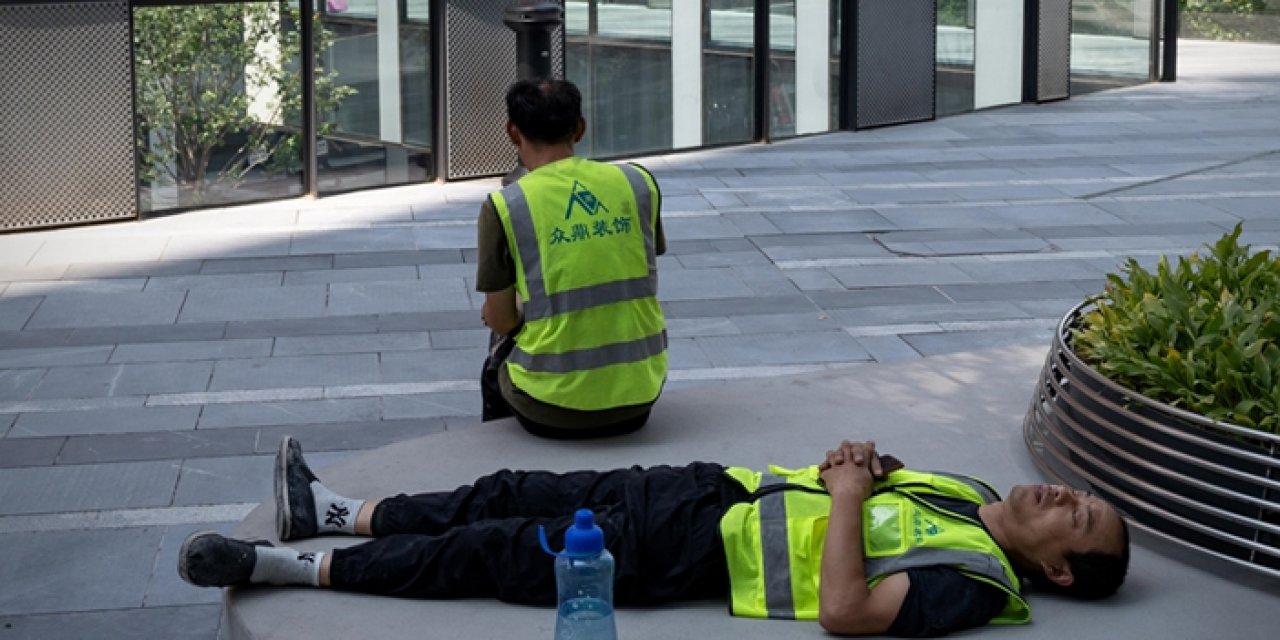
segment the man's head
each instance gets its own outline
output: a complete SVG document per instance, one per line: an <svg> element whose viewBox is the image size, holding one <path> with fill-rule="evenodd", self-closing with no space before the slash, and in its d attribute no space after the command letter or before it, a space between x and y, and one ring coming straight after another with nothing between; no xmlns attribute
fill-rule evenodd
<svg viewBox="0 0 1280 640"><path fill-rule="evenodd" d="M585 128L581 110L581 95L577 87L567 80L542 79L537 81L521 80L510 86L506 96L509 122L507 131L515 144L519 145L522 139L534 144L545 145L573 144L581 138Z"/></svg>
<svg viewBox="0 0 1280 640"><path fill-rule="evenodd" d="M1019 567L1038 587L1085 599L1097 599L1112 595L1125 579L1129 560L1129 542L1127 525L1114 508L1093 494L1059 485L1014 486L1006 500L1002 525L1008 545L1006 549Z"/></svg>

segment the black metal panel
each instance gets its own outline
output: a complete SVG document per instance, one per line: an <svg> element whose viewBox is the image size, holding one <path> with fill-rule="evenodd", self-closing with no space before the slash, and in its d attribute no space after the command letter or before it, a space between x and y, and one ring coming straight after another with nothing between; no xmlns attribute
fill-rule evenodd
<svg viewBox="0 0 1280 640"><path fill-rule="evenodd" d="M452 179L505 174L516 166L516 152L505 135L506 112L504 98L507 87L517 79L515 34L502 21L504 8L509 3L490 0L450 0L446 3L444 30L444 113L447 136L445 143L446 178ZM553 76L564 78L563 26L553 34Z"/></svg>
<svg viewBox="0 0 1280 640"><path fill-rule="evenodd" d="M0 231L137 217L129 3L117 2L0 5L0 36L5 58L0 67Z"/></svg>
<svg viewBox="0 0 1280 640"><path fill-rule="evenodd" d="M1036 92L1036 100L1040 102L1069 98L1070 94L1070 52L1071 46L1072 4L1071 0L1038 0L1037 51L1036 67L1037 71Z"/></svg>
<svg viewBox="0 0 1280 640"><path fill-rule="evenodd" d="M854 116L856 128L862 128L927 120L935 118L936 18L936 0L857 0L854 19L855 41L856 96Z"/></svg>

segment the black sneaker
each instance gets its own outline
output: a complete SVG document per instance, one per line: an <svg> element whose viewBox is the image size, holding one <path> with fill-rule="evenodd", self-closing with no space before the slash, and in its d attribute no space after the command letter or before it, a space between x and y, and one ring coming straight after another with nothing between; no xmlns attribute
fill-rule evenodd
<svg viewBox="0 0 1280 640"><path fill-rule="evenodd" d="M284 436L275 462L274 479L274 488L277 511L277 531L280 541L286 541L311 537L317 535L317 516L310 484L317 479L304 460L300 444L290 436Z"/></svg>
<svg viewBox="0 0 1280 640"><path fill-rule="evenodd" d="M257 558L255 547L272 545L266 541L243 541L225 537L215 532L204 531L194 533L187 537L180 549L178 561L178 572L181 578L192 585L204 587L223 587L249 584Z"/></svg>

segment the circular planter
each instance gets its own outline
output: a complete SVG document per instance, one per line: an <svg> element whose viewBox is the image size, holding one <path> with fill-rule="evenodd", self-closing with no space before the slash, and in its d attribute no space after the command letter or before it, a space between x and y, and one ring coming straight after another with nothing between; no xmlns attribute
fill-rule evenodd
<svg viewBox="0 0 1280 640"><path fill-rule="evenodd" d="M1085 302L1072 309L1058 324L1053 341L1023 425L1025 443L1038 465L1048 474L1076 487L1088 487L1124 512L1130 523L1152 534L1246 568L1280 579L1280 436L1219 422L1161 403L1112 382L1078 358L1072 348L1072 330L1093 303Z"/></svg>

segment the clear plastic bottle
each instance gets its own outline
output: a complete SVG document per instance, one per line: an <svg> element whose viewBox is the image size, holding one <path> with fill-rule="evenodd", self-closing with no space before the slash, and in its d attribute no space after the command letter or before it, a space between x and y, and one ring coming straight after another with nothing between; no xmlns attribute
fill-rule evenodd
<svg viewBox="0 0 1280 640"><path fill-rule="evenodd" d="M542 546L555 557L555 569L558 591L558 604L555 640L616 640L617 636L613 607L614 558L604 546L603 530L595 524L591 510L581 509L574 514L574 524L565 532L565 549L557 554L550 550L544 531L540 531Z"/></svg>

